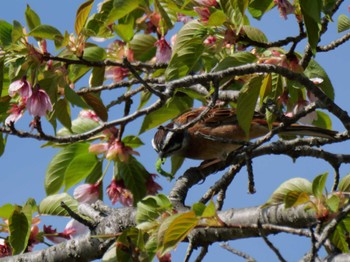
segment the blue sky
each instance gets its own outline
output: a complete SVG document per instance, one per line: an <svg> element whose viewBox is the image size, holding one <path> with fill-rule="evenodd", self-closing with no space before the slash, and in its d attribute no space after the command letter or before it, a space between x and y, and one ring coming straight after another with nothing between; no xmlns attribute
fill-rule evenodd
<svg viewBox="0 0 350 262"><path fill-rule="evenodd" d="M50 148L40 148L42 142L26 139L21 139L9 136L5 154L0 159L1 173L0 171L1 189L0 206L6 203L23 204L29 196L35 198L38 202L45 197L43 182L48 163L57 151ZM254 170L257 193L253 195L247 194L247 183L246 170L243 168L228 190L225 208L255 206L264 203L279 184L293 177L305 177L310 180L317 175L326 172L330 172L329 183L331 183L333 172L332 168L321 161L314 161L309 158L299 159L294 163L292 159L282 156L265 156L254 161ZM25 25L24 13L27 4L38 13L43 24L50 24L62 31L73 31L76 10L83 1L71 1L67 0L55 1L33 0L24 1L18 0L2 1L0 11L0 18L11 23L14 19ZM336 90L335 102L347 110L350 109L349 101L350 93L348 82L348 77L350 65L349 53L349 43L330 53L318 54L316 59L326 70ZM298 28L292 16L285 22L275 10L260 22L251 20L252 24L263 30L270 41L276 40L291 35L296 35ZM283 234L270 238L281 249L282 253L288 261L294 261L298 259L307 251L310 246L309 240L294 236L286 238ZM264 261L273 261L277 260L274 254L265 245L261 239L248 239L230 243L234 248L245 251L260 261L264 253ZM155 172L154 165L157 157L156 153L152 150L150 140L155 132L151 131L146 133L141 137L145 144L139 151L141 155L140 160L150 172ZM222 173L217 173L208 178L204 184L194 187L189 194L188 206L194 203ZM204 261L214 261L219 254L221 259L233 261L244 261L219 248L210 247L211 252ZM337 32L335 23L331 23L330 28L321 43L326 44L340 36ZM328 147L333 152L346 153L349 146L347 144ZM160 182L164 189L163 193L167 194L174 182L169 182L163 178ZM174 261L181 260L185 245L181 245L174 253ZM137 134L139 121L125 131L130 134ZM20 119L20 126L24 128L28 126L30 118ZM349 173L349 166L343 166L340 173L344 176ZM187 160L179 173L195 163ZM334 121L333 128L339 130L344 130L338 121ZM346 5L334 17L335 22L339 13L348 14ZM60 220L56 227L63 229L66 221ZM82 80L76 87L80 88L87 85L87 81ZM290 247L294 244L298 245L298 251ZM301 46L298 51L302 51L305 46ZM51 223L55 223L50 219L44 219Z"/></svg>

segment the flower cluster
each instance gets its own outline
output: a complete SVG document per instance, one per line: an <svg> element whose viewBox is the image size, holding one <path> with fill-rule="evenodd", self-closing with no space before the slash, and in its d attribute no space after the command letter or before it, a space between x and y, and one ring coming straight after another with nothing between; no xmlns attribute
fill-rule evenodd
<svg viewBox="0 0 350 262"><path fill-rule="evenodd" d="M8 92L10 97L15 97L18 93L19 99L17 105L16 103L12 104L10 109L8 110L9 116L5 119L5 124L8 125L17 121L23 116L25 108L27 109L30 115L41 117L46 115L47 111L52 111L52 105L49 97L47 93L37 85L33 88L24 75L20 80L15 81L10 84Z"/></svg>
<svg viewBox="0 0 350 262"><path fill-rule="evenodd" d="M67 223L67 224L63 232L57 232L57 230L52 228L52 226L46 226L45 224L43 229L45 237L54 243L60 243L78 236L84 234L88 232L88 228L84 225L73 219Z"/></svg>

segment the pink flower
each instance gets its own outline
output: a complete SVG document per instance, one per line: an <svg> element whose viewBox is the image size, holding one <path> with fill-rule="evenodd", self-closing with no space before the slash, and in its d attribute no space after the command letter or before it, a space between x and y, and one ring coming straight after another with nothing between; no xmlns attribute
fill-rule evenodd
<svg viewBox="0 0 350 262"><path fill-rule="evenodd" d="M83 118L87 118L93 120L93 121L98 122L100 121L99 118L94 111L90 110L82 110L81 112L80 110L79 117Z"/></svg>
<svg viewBox="0 0 350 262"><path fill-rule="evenodd" d="M172 53L172 52L171 48L168 42L162 36L162 38L157 41L156 40L155 46L157 47L156 54L156 62L161 64L168 63L170 60Z"/></svg>
<svg viewBox="0 0 350 262"><path fill-rule="evenodd" d="M16 122L23 116L24 112L26 106L24 101L23 101L18 104L12 104L11 107L7 112L11 114L5 119L5 125L9 125Z"/></svg>
<svg viewBox="0 0 350 262"><path fill-rule="evenodd" d="M52 225L48 226L44 225L44 229L43 229L45 237L54 243L60 243L73 238L77 236L81 235L87 232L88 228L80 223L73 219L67 223L67 224L63 232L59 233L58 234L56 229L52 229Z"/></svg>
<svg viewBox="0 0 350 262"><path fill-rule="evenodd" d="M178 13L177 16L177 21L180 22L184 23L185 24L190 21L192 20L192 18L180 13Z"/></svg>
<svg viewBox="0 0 350 262"><path fill-rule="evenodd" d="M30 84L26 79L26 76L24 76L19 80L15 81L10 84L8 92L9 92L9 96L13 97L17 92L21 97L26 98L30 97L32 94L32 88Z"/></svg>
<svg viewBox="0 0 350 262"><path fill-rule="evenodd" d="M113 205L117 202L120 201L120 203L124 206L132 206L133 202L133 197L131 192L126 188L123 180L119 180L117 181L114 177L110 184L107 188L107 193L110 200L111 200Z"/></svg>
<svg viewBox="0 0 350 262"><path fill-rule="evenodd" d="M304 109L309 103L309 102L303 99L300 99L294 107L292 111L286 114L288 116L293 116L295 115ZM299 119L298 121L304 124L312 124L313 122L313 121L317 120L317 113L314 111L311 112L305 116Z"/></svg>
<svg viewBox="0 0 350 262"><path fill-rule="evenodd" d="M98 200L99 196L99 184L101 183L96 183L94 184L83 184L75 188L74 192L73 193L74 198L80 202L81 203L86 203L90 204L95 202Z"/></svg>
<svg viewBox="0 0 350 262"><path fill-rule="evenodd" d="M213 46L216 42L216 40L217 40L215 36L209 36L204 40L203 44L204 42L204 45L209 47Z"/></svg>
<svg viewBox="0 0 350 262"><path fill-rule="evenodd" d="M157 257L159 261L160 262L170 262L172 261L171 257L171 253L169 252L167 253L166 253L162 256L161 257L159 253L157 253Z"/></svg>
<svg viewBox="0 0 350 262"><path fill-rule="evenodd" d="M40 243L39 238L38 240L39 228L37 225L33 225L31 229L30 235L28 240L28 244L27 248L28 252L31 252L36 244Z"/></svg>
<svg viewBox="0 0 350 262"><path fill-rule="evenodd" d="M209 7L213 6L213 7L217 5L217 1L215 0L195 0L195 2L203 6L205 6Z"/></svg>
<svg viewBox="0 0 350 262"><path fill-rule="evenodd" d="M149 174L149 176L146 182L146 187L148 196L149 195L153 195L157 194L159 190L162 190L162 187L157 183L153 180L158 176L155 174Z"/></svg>
<svg viewBox="0 0 350 262"><path fill-rule="evenodd" d="M210 15L210 9L209 11L208 7L195 7L193 8L195 12L199 15L200 19L200 21L205 22L203 23L208 22Z"/></svg>
<svg viewBox="0 0 350 262"><path fill-rule="evenodd" d="M287 19L287 15L290 14L294 13L294 6L287 0L274 0L274 2L278 7L280 14L284 19Z"/></svg>
<svg viewBox="0 0 350 262"><path fill-rule="evenodd" d="M124 78L129 76L129 70L126 68L121 67L117 66L112 66L114 67L108 67L105 73L105 77L108 79L113 79L113 81L118 82L122 81Z"/></svg>
<svg viewBox="0 0 350 262"><path fill-rule="evenodd" d="M124 145L124 143L118 140L114 140L109 146L108 149L106 153L106 158L109 160L118 160L122 162L127 162L129 158L130 155L139 155L139 153L135 151L130 147Z"/></svg>
<svg viewBox="0 0 350 262"><path fill-rule="evenodd" d="M0 258L2 257L11 256L12 254L11 248L5 240L0 238Z"/></svg>
<svg viewBox="0 0 350 262"><path fill-rule="evenodd" d="M40 89L37 85L33 92L32 96L29 97L27 101L27 107L29 114L33 115L34 116L45 116L47 112L48 111L52 111L52 105L49 97L46 92L42 89Z"/></svg>

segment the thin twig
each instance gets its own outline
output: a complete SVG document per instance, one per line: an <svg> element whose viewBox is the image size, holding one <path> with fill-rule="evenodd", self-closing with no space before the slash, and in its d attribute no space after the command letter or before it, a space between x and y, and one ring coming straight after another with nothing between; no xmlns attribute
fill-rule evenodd
<svg viewBox="0 0 350 262"><path fill-rule="evenodd" d="M198 256L195 260L195 262L199 262L203 261L203 260L205 256L208 252L209 248L208 249L208 245L202 247Z"/></svg>
<svg viewBox="0 0 350 262"><path fill-rule="evenodd" d="M254 258L247 254L241 251L235 249L228 245L228 243L224 243L220 244L221 247L234 254L245 259L247 260L245 261L251 262L255 262L256 260Z"/></svg>
<svg viewBox="0 0 350 262"><path fill-rule="evenodd" d="M61 203L61 207L65 209L69 215L71 217L80 223L88 227L89 227L90 230L93 230L96 226L96 224L90 221L85 219L75 212L68 206L62 201Z"/></svg>

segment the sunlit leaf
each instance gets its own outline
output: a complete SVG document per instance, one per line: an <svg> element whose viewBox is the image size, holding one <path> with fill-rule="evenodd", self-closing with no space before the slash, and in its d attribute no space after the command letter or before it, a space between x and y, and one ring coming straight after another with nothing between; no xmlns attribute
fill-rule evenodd
<svg viewBox="0 0 350 262"><path fill-rule="evenodd" d="M29 35L34 37L46 39L55 40L56 35L57 36L59 36L63 37L59 30L52 26L48 25L39 25L29 32Z"/></svg>
<svg viewBox="0 0 350 262"><path fill-rule="evenodd" d="M215 11L210 14L207 24L209 26L220 26L227 20L227 16L225 14L222 10L216 9Z"/></svg>
<svg viewBox="0 0 350 262"><path fill-rule="evenodd" d="M61 123L63 126L70 130L71 128L71 124L70 109L69 104L66 99L60 99L55 103L54 108L55 114L57 118Z"/></svg>
<svg viewBox="0 0 350 262"><path fill-rule="evenodd" d="M110 11L108 17L108 18L105 22L106 24L110 24L123 17L130 13L140 5L144 1L140 0L127 1L123 0L114 0L113 3L113 7Z"/></svg>
<svg viewBox="0 0 350 262"><path fill-rule="evenodd" d="M346 233L343 227L341 221L336 227L332 234L331 233L330 239L331 243L335 245L340 251L344 253L348 253L349 251L349 246L347 240L347 236L344 234Z"/></svg>
<svg viewBox="0 0 350 262"><path fill-rule="evenodd" d="M260 76L258 76L253 78L248 82L244 86L240 91L237 103L237 119L240 126L244 131L248 138L248 136L252 119L254 114L257 101L260 91L260 86L261 88L263 78Z"/></svg>
<svg viewBox="0 0 350 262"><path fill-rule="evenodd" d="M0 45L4 47L8 46L12 44L12 25L7 22L3 20L0 20Z"/></svg>
<svg viewBox="0 0 350 262"><path fill-rule="evenodd" d="M12 39L13 42L17 42L18 40L24 36L23 29L23 27L18 21L14 20L13 22Z"/></svg>
<svg viewBox="0 0 350 262"><path fill-rule="evenodd" d="M84 49L83 59L84 59L88 61L100 61L105 59L106 57L106 53L105 49L97 46L92 46Z"/></svg>
<svg viewBox="0 0 350 262"><path fill-rule="evenodd" d="M12 254L15 255L22 253L26 249L30 233L30 227L31 221L28 221L28 220L25 214L20 210L15 209L11 215L8 221L9 225L9 231L10 236L9 238L9 242L12 248Z"/></svg>
<svg viewBox="0 0 350 262"><path fill-rule="evenodd" d="M291 191L287 193L285 199L285 207L288 208L300 205L308 202L309 200L310 202L310 197L308 193L306 192L295 191Z"/></svg>
<svg viewBox="0 0 350 262"><path fill-rule="evenodd" d="M274 1L272 0L251 0L249 4L248 9L250 13L254 18L259 19L268 11L274 6Z"/></svg>
<svg viewBox="0 0 350 262"><path fill-rule="evenodd" d="M137 203L137 207L136 220L137 224L139 224L143 222L150 222L156 219L164 212L172 209L172 205L168 198L164 195L163 194L159 194L156 196L148 196L143 199Z"/></svg>
<svg viewBox="0 0 350 262"><path fill-rule="evenodd" d="M127 136L124 136L122 140L125 145L133 148L137 148L143 145L144 145L144 144L139 137L131 135Z"/></svg>
<svg viewBox="0 0 350 262"><path fill-rule="evenodd" d="M328 129L332 129L332 121L329 115L321 111L317 110L316 109L317 117L312 123L314 125L323 128Z"/></svg>
<svg viewBox="0 0 350 262"><path fill-rule="evenodd" d="M9 218L14 210L15 208L16 207L9 203L7 203L0 207L0 217L4 219L9 219Z"/></svg>
<svg viewBox="0 0 350 262"><path fill-rule="evenodd" d="M338 190L341 192L350 192L350 174L348 174L342 178L339 183Z"/></svg>
<svg viewBox="0 0 350 262"><path fill-rule="evenodd" d="M41 24L40 17L38 15L35 11L31 9L29 5L28 4L25 13L25 17L27 25L28 26L29 30L32 30Z"/></svg>
<svg viewBox="0 0 350 262"><path fill-rule="evenodd" d="M156 52L155 42L158 40L153 36L151 35L139 34L135 34L133 38L130 42L130 47L134 54L134 58L143 62L145 62L149 60L155 56Z"/></svg>
<svg viewBox="0 0 350 262"><path fill-rule="evenodd" d="M78 118L72 121L71 131L66 128L64 128L60 129L57 133L58 136L65 136L73 134L80 134L91 130L98 127L99 125L99 123L89 118L85 117L78 117Z"/></svg>
<svg viewBox="0 0 350 262"><path fill-rule="evenodd" d="M73 105L75 105L82 108L89 108L89 107L81 97L73 90L67 85L64 88L64 93L67 100Z"/></svg>
<svg viewBox="0 0 350 262"><path fill-rule="evenodd" d="M340 16L339 14L338 21L338 33L345 31L349 29L350 29L350 21L349 17L345 16L347 15L342 14Z"/></svg>
<svg viewBox="0 0 350 262"><path fill-rule="evenodd" d="M328 175L328 173L324 173L324 174L319 175L314 179L312 183L312 187L313 195L318 198L320 198L323 194L324 189L325 191L325 186Z"/></svg>
<svg viewBox="0 0 350 262"><path fill-rule="evenodd" d="M69 216L68 212L61 206L62 201L63 202L74 212L78 212L78 201L76 200L66 193L62 193L60 194L50 195L42 200L39 206L39 213L43 215L64 216Z"/></svg>
<svg viewBox="0 0 350 262"><path fill-rule="evenodd" d="M269 199L263 207L266 206L280 204L284 203L286 197L289 193L290 192L300 192L300 193L304 192L308 194L308 195L312 195L312 186L311 182L303 178L293 178L289 180L288 180L280 185L273 193Z"/></svg>
<svg viewBox="0 0 350 262"><path fill-rule="evenodd" d="M95 87L103 85L105 73L105 67L94 67L92 70L89 80L89 86L91 87Z"/></svg>
<svg viewBox="0 0 350 262"><path fill-rule="evenodd" d="M264 33L260 30L254 27L248 26L243 26L244 32L247 36L250 39L256 42L263 43L267 43L268 41L268 40Z"/></svg>
<svg viewBox="0 0 350 262"><path fill-rule="evenodd" d="M50 162L46 172L44 185L45 189L47 195L51 195L57 193L63 185L64 181L65 173L71 161L77 156L81 154L85 154L88 150L89 144L85 143L76 143L65 147L60 151L56 154Z"/></svg>
<svg viewBox="0 0 350 262"><path fill-rule="evenodd" d="M78 36L79 35L83 28L87 20L89 14L93 5L94 1L95 0L91 0L87 1L81 5L80 6L77 11L76 15L75 24L74 29L75 27L75 32Z"/></svg>
<svg viewBox="0 0 350 262"><path fill-rule="evenodd" d="M164 220L159 229L158 234L158 244L159 252L163 255L176 247L178 243L182 241L188 234L197 224L199 220L196 216L194 211L190 211L185 213L173 215Z"/></svg>

